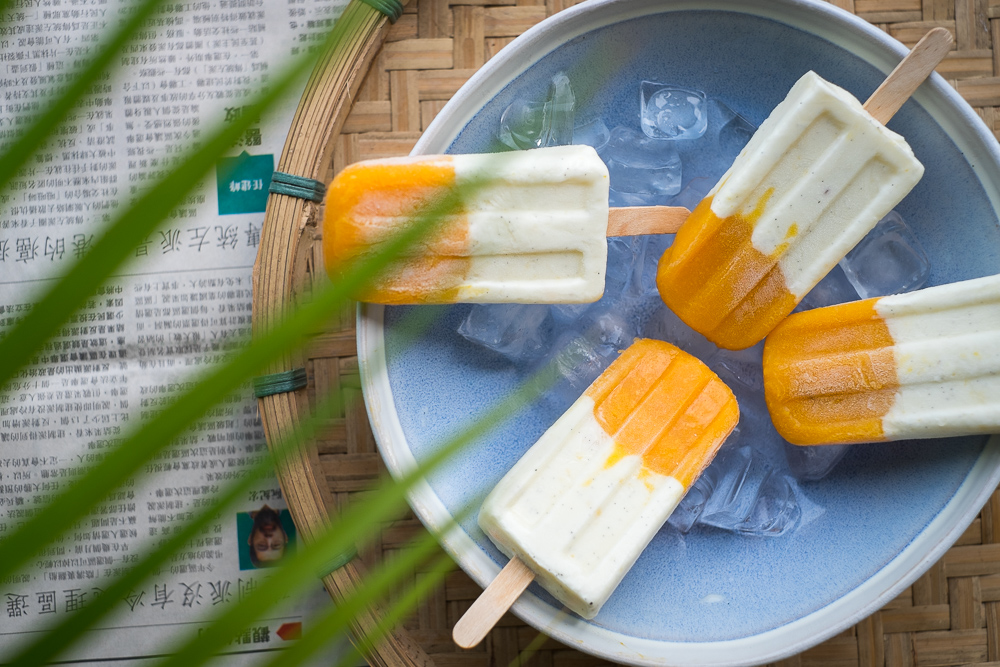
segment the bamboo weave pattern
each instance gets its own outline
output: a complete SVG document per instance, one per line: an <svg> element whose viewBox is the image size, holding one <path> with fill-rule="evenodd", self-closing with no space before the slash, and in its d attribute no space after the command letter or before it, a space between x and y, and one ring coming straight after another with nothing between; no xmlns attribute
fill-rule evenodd
<svg viewBox="0 0 1000 667"><path fill-rule="evenodd" d="M336 140L331 174L358 160L406 154L446 101L482 65L521 32L550 15L573 4L575 0L413 0L389 31L387 40L364 80L340 136ZM839 635L780 664L784 667L881 667L933 667L945 665L1000 665L1000 494L995 492L974 523L934 567L883 609ZM1000 131L1000 0L833 0L833 4L852 12L911 47L931 27L944 26L955 35L955 48L937 70L972 104L997 137ZM319 459L331 492L339 504L366 490L371 481L384 473L360 396L352 312L341 314L314 342L308 361L310 399L332 386L340 386L357 400L338 418L331 421L319 442ZM481 589L459 570L428 598L406 625L408 633L440 667L507 667L539 634L508 613L481 646L468 652L458 649L450 640L451 628ZM541 667L583 667L603 662L546 638L525 664ZM373 547L361 554L367 564L397 550L424 529L410 516L386 528Z"/></svg>

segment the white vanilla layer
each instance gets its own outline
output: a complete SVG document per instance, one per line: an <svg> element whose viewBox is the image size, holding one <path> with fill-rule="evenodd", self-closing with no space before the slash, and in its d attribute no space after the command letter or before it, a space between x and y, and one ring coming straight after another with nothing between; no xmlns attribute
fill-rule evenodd
<svg viewBox="0 0 1000 667"><path fill-rule="evenodd" d="M907 294L884 297L876 301L876 311L884 319L893 338L899 388L894 404L883 418L883 431L891 439L910 437L941 437L963 433L1000 433L1000 275L934 287Z"/></svg>
<svg viewBox="0 0 1000 667"><path fill-rule="evenodd" d="M779 254L778 263L789 291L799 300L913 188L924 171L904 139L875 120L850 93L828 82L811 71L802 76L764 122L713 191L712 211L722 219L738 213L748 216L772 190L753 229L752 246L765 255Z"/></svg>
<svg viewBox="0 0 1000 667"><path fill-rule="evenodd" d="M565 605L584 618L593 618L680 500L685 491L679 480L642 469L639 455L625 456L610 467L606 465L616 446L594 418L594 400L584 395L569 408L497 485L484 502L479 515L479 525L507 557L518 557L536 573L536 580Z"/></svg>
<svg viewBox="0 0 1000 667"><path fill-rule="evenodd" d="M468 213L471 269L460 291L460 300L475 302L540 302L583 303L597 301L603 295L607 254L609 176L607 168L594 149L588 146L561 146L549 148L504 153L454 156L456 182L460 185L475 183L463 207Z"/></svg>

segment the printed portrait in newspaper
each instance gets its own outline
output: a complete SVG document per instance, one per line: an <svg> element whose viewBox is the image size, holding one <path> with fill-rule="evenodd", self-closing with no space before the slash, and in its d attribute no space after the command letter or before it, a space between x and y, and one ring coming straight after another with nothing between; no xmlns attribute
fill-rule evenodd
<svg viewBox="0 0 1000 667"><path fill-rule="evenodd" d="M294 548L296 534L294 525L287 509L273 509L266 504L257 510L237 513L237 524L240 570L249 570L277 566Z"/></svg>

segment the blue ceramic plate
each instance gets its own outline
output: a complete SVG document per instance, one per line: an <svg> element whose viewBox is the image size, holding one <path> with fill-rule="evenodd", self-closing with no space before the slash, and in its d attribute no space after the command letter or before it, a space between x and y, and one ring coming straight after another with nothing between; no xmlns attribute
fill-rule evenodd
<svg viewBox="0 0 1000 667"><path fill-rule="evenodd" d="M661 530L594 621L587 622L566 614L535 585L513 607L518 616L568 645L618 662L663 665L757 664L782 659L838 633L885 604L933 564L967 527L1000 479L1000 437L855 446L829 477L800 487L821 514L806 525L778 538L754 538L717 530L694 530L685 536L668 526ZM565 71L578 93L578 117L602 116L610 126L637 121L639 84L644 78L702 90L758 125L804 72L811 69L864 100L907 51L904 47L865 22L824 3L783 0L742 1L598 0L562 12L525 33L479 71L444 109L419 142L415 152L481 152L493 147L500 114L513 100L543 97L553 74ZM363 307L358 317L359 352L366 402L381 452L393 474L400 474L517 387L521 376L495 356L464 341L454 332L469 306L408 308ZM925 177L897 209L908 220L931 257L930 285L1000 272L1000 233L997 216L1000 188L1000 155L995 140L968 105L936 74L889 124L907 139L926 168ZM483 496L559 414L553 407L539 403L510 416L500 427L482 437L411 494L411 505L427 526L440 527L465 504ZM474 514L446 536L445 546L474 580L485 586L505 561L476 526ZM433 322L413 339L413 317L431 314Z"/></svg>

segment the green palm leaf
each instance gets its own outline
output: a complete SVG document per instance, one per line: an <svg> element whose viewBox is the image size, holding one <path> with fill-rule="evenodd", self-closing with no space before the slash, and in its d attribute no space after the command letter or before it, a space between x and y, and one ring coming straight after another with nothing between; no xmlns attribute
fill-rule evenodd
<svg viewBox="0 0 1000 667"><path fill-rule="evenodd" d="M222 397L229 395L265 368L267 363L302 345L308 332L320 330L331 312L336 312L358 288L375 275L449 211L454 210L467 190L462 190L437 202L377 253L347 269L337 283L316 292L310 302L291 312L285 320L243 347L224 365L205 374L193 388L178 398L93 466L86 479L70 486L0 543L0 579L17 570L52 538L66 530L106 496L108 489L121 485L141 468L144 462L170 444Z"/></svg>
<svg viewBox="0 0 1000 667"><path fill-rule="evenodd" d="M386 520L405 507L406 495L412 488L471 441L489 431L532 402L551 383L553 370L546 368L514 393L483 414L477 415L463 432L445 442L431 455L399 480L386 483L363 502L349 508L333 522L329 530L314 540L308 548L295 554L294 558L265 581L239 605L228 610L199 635L183 646L165 663L165 667L192 667L202 659L221 649L239 632L291 593L305 590L314 583L333 554L341 554L356 542L372 535L372 526ZM358 609L373 603L381 589L368 586L356 592ZM346 600L342 605L352 604Z"/></svg>
<svg viewBox="0 0 1000 667"><path fill-rule="evenodd" d="M22 136L4 151L0 164L0 190L7 186L18 171L45 142L59 124L67 118L81 98L91 91L93 85L133 36L156 11L164 0L143 0L131 8L127 19L117 32L105 41L93 59L69 76L70 82L66 88L35 121ZM5 0L5 5L11 0Z"/></svg>
<svg viewBox="0 0 1000 667"><path fill-rule="evenodd" d="M357 641L357 645L337 663L337 667L346 667L357 664L366 653L373 650L377 645L397 624L402 623L418 604L443 583L448 574L455 570L455 564L448 555L441 553L422 568L421 574L413 585L403 590L374 631ZM305 635L302 650L297 646L292 658L296 665L311 656L322 647L323 640L342 632L345 627L342 620L336 618L337 614L333 611L329 613L317 623L317 627ZM278 667L286 664L284 660L276 659L267 667Z"/></svg>
<svg viewBox="0 0 1000 667"><path fill-rule="evenodd" d="M127 572L115 580L88 604L86 614L72 614L14 657L9 663L13 667L30 667L48 662L74 643L90 628L112 611L117 604L133 591L141 588L142 584L176 553L209 528L220 512L237 503L259 480L273 474L274 461L302 447L320 430L327 419L341 411L343 400L342 392L336 391L327 396L287 439L272 445L272 456L262 457L245 471L245 476L231 483L213 498L211 504L205 507L155 550L147 554Z"/></svg>
<svg viewBox="0 0 1000 667"><path fill-rule="evenodd" d="M308 68L310 62L304 59L293 64L257 102L251 106L251 110L215 133L158 184L143 195L124 212L118 218L93 245L14 328L7 332L0 342L0 386L10 380L21 366L27 363L68 318L128 259L133 256L135 249L212 169L257 116L287 93L296 79Z"/></svg>
<svg viewBox="0 0 1000 667"><path fill-rule="evenodd" d="M245 344L227 362L200 375L192 390L177 398L154 418L136 428L87 473L0 541L0 579L18 571L42 548L56 540L115 489L139 472L145 462L167 447L221 398L238 390L274 360L301 346L310 333L321 329L331 313L343 308L352 293L386 267L405 247L429 232L466 194L461 191L425 211L382 252L346 268L340 280L291 312L288 318ZM71 267L21 321L0 336L0 387L10 381L88 298L133 255L135 249L210 171L261 113L283 97L313 62L300 57L272 80L271 85L240 117L211 135L162 181L145 192L106 229L88 253ZM201 664L250 623L292 592L308 589L329 559L371 536L373 527L403 511L407 489L462 447L532 400L550 379L544 374L480 418L465 432L440 446L438 453L400 481L388 483L331 523L330 529L296 552L288 566L279 568L240 604L216 618L205 632L179 647L168 665ZM210 525L217 511L244 496L259 475L270 471L271 459L265 459L221 493L212 504L90 601L86 613L72 614L13 658L14 665L37 665L56 658L170 558ZM161 0L141 0L118 31L106 40L99 54L71 78L70 84L23 136L7 148L0 163L1 190L100 78L130 37L157 8ZM427 536L401 559L373 573L369 583L331 612L320 625L325 632L343 632L352 615L383 598L386 591L397 590L400 577L433 551L433 537ZM453 565L440 555L427 566L428 575L390 606L382 632L399 620ZM340 395L330 396L295 436L284 443L272 443L278 460L308 440L330 408L339 404ZM328 49L346 50L357 27L371 13L346 12L327 40ZM300 662L322 645L324 634L308 633L288 658ZM418 330L435 311L426 309L414 323Z"/></svg>

